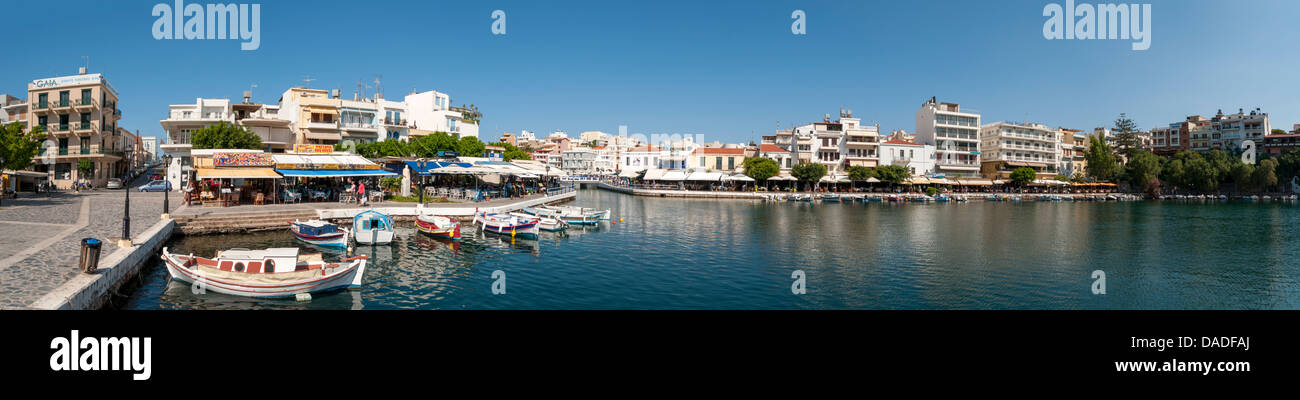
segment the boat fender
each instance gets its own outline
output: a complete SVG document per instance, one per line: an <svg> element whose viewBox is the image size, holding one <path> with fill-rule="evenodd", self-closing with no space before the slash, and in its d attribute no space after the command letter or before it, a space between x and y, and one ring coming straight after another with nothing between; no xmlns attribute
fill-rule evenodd
<svg viewBox="0 0 1300 400"><path fill-rule="evenodd" d="M309 293L297 293L295 296L296 301L311 301L312 299L311 294Z"/></svg>

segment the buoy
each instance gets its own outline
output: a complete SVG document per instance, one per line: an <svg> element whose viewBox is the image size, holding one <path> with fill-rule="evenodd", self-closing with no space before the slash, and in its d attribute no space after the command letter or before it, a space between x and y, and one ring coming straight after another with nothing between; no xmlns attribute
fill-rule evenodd
<svg viewBox="0 0 1300 400"><path fill-rule="evenodd" d="M625 219L621 218L620 217L619 222L623 222L624 220Z"/></svg>

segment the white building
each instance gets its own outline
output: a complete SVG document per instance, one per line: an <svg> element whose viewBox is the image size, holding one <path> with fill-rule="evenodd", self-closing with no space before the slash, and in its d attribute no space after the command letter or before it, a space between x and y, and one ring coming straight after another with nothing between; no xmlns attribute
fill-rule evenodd
<svg viewBox="0 0 1300 400"><path fill-rule="evenodd" d="M457 138L464 137L478 137L479 129L479 124L464 120L464 109L452 106L451 100L447 94L431 91L408 94L405 101L411 124L411 128L429 131L446 132Z"/></svg>
<svg viewBox="0 0 1300 400"><path fill-rule="evenodd" d="M841 110L839 119L831 123L829 114L823 121L796 127L793 134L796 148L793 158L794 162L803 161L802 155L808 154L812 162L827 166L828 175L846 175L848 167L855 166L874 167L879 163L878 148L880 135L878 126L862 126L859 119L852 117L851 110ZM778 134L776 141L780 142L782 136Z"/></svg>
<svg viewBox="0 0 1300 400"><path fill-rule="evenodd" d="M158 138L153 136L147 136L145 137L140 137L140 141L142 149L145 155L145 159L149 162L157 161L161 156Z"/></svg>
<svg viewBox="0 0 1300 400"><path fill-rule="evenodd" d="M296 142L291 121L282 117L279 112L280 106L250 103L250 94L245 92L245 102L233 104L227 99L210 99L198 98L194 104L170 104L167 118L159 121L166 134L160 144L158 138L150 137L142 138L142 144L155 160L164 153L171 157L166 177L177 191L184 187L192 170L191 162L192 134L201 128L223 122L240 126L259 137L268 152L285 152ZM149 139L155 143L148 144Z"/></svg>
<svg viewBox="0 0 1300 400"><path fill-rule="evenodd" d="M399 102L387 100L381 96L377 96L376 103L376 123L378 126L380 140L387 140L391 139L407 141L411 140L407 115L407 104L404 102Z"/></svg>
<svg viewBox="0 0 1300 400"><path fill-rule="evenodd" d="M996 174L1000 177L1009 176L1010 172L1018 168L1027 167L1032 168L1041 175L1056 175L1062 155L1061 140L1057 130L1038 123L1024 123L1000 121L982 126L980 130L980 151L985 174L990 175Z"/></svg>
<svg viewBox="0 0 1300 400"><path fill-rule="evenodd" d="M936 174L947 176L960 176L969 177L978 176L980 168L980 154L978 133L980 126L980 114L974 110L962 111L960 104L937 102L934 97L923 103L916 115L916 135L918 143L935 146L936 162Z"/></svg>
<svg viewBox="0 0 1300 400"><path fill-rule="evenodd" d="M760 144L757 155L758 157L771 159L776 162L781 171L787 172L795 165L793 152L787 149L774 144Z"/></svg>
<svg viewBox="0 0 1300 400"><path fill-rule="evenodd" d="M1221 109L1211 120L1211 136L1210 145L1211 149L1232 150L1240 150L1243 142L1247 140L1254 141L1257 147L1262 145L1263 138L1271 133L1271 126L1268 115L1257 108L1247 113L1241 108L1237 114L1224 115Z"/></svg>
<svg viewBox="0 0 1300 400"><path fill-rule="evenodd" d="M377 124L378 106L374 100L368 99L360 99L356 100L340 100L338 126L342 141L351 141L355 143L371 143L382 139L379 133L381 127Z"/></svg>
<svg viewBox="0 0 1300 400"><path fill-rule="evenodd" d="M891 139L879 143L879 165L894 165L906 168L911 175L917 176L932 175L935 170L935 147L931 145L920 144L898 139Z"/></svg>

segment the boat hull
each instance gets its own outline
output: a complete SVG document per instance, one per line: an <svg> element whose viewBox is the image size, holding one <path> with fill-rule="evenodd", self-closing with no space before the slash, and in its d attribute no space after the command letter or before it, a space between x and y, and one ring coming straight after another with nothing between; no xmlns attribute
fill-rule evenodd
<svg viewBox="0 0 1300 400"><path fill-rule="evenodd" d="M524 220L521 218L499 217L495 214L487 214L481 213L475 216L475 222L481 226L484 231L498 234L509 235L537 235L540 230L539 226L540 219Z"/></svg>
<svg viewBox="0 0 1300 400"><path fill-rule="evenodd" d="M291 298L301 293L320 293L360 286L367 261L364 256L352 261L346 268L305 280L275 284L250 284L231 279L211 277L195 269L188 267L173 255L164 250L162 257L170 275L174 279L217 293L238 296L258 298Z"/></svg>
<svg viewBox="0 0 1300 400"><path fill-rule="evenodd" d="M323 235L313 235L302 233L298 230L296 226L291 225L290 230L297 239L307 243L323 247L346 248L348 239L348 231L341 228L339 232Z"/></svg>
<svg viewBox="0 0 1300 400"><path fill-rule="evenodd" d="M449 222L441 225L434 221L423 218L417 218L416 222L417 230L426 235L445 239L458 240L461 238L460 223L449 219L445 219Z"/></svg>

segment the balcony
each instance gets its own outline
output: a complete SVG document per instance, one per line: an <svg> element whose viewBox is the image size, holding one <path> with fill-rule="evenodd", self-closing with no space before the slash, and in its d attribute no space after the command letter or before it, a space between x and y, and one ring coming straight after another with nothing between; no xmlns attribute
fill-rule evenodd
<svg viewBox="0 0 1300 400"><path fill-rule="evenodd" d="M85 109L94 107L96 102L92 99L86 98L74 100L73 107L77 109Z"/></svg>
<svg viewBox="0 0 1300 400"><path fill-rule="evenodd" d="M46 131L54 133L59 133L68 132L70 129L70 125L65 123L59 124L51 123L46 125Z"/></svg>
<svg viewBox="0 0 1300 400"><path fill-rule="evenodd" d="M91 122L80 122L73 125L72 129L77 132L84 132L88 131L93 132L95 128Z"/></svg>
<svg viewBox="0 0 1300 400"><path fill-rule="evenodd" d="M341 129L348 130L360 130L373 131L377 130L377 126L373 124L363 123L350 122L348 123L342 123L339 125Z"/></svg>
<svg viewBox="0 0 1300 400"><path fill-rule="evenodd" d="M391 126L404 127L408 125L408 120L404 119L385 118L383 121L383 125Z"/></svg>
<svg viewBox="0 0 1300 400"><path fill-rule="evenodd" d="M68 100L58 100L50 103L50 109L54 110L63 109L67 108L71 106L71 102Z"/></svg>
<svg viewBox="0 0 1300 400"><path fill-rule="evenodd" d="M306 128L313 129L338 129L340 123L333 121L311 121L306 123Z"/></svg>

